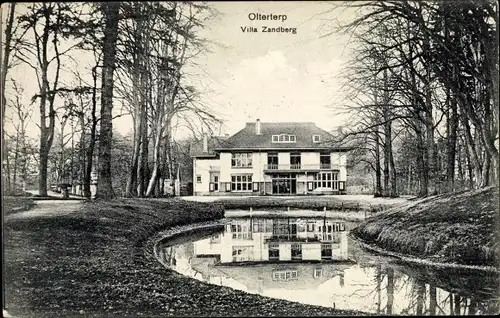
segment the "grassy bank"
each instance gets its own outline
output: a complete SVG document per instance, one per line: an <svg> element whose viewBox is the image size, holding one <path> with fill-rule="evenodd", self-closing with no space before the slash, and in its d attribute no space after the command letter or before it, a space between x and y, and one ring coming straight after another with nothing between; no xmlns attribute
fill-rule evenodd
<svg viewBox="0 0 500 318"><path fill-rule="evenodd" d="M2 198L2 203L3 213L4 215L8 215L16 212L23 211L27 210L34 206L34 201L32 197L14 196L5 196L3 197Z"/></svg>
<svg viewBox="0 0 500 318"><path fill-rule="evenodd" d="M178 226L215 220L223 216L222 206L177 200L167 201L139 199L121 199L108 202L73 202L76 211L61 215L38 212L37 207L30 211L29 217L22 217L18 214L11 215L4 223L5 243L5 275L6 309L12 315L18 317L97 316L105 317L144 316L228 316L310 315L360 314L352 312L295 303L248 294L225 287L206 284L186 277L164 268L151 254L150 238L160 231Z"/></svg>
<svg viewBox="0 0 500 318"><path fill-rule="evenodd" d="M270 197L262 196L260 197L249 197L237 198L233 197L227 198L223 198L213 201L216 203L222 204L225 209L249 209L250 207L254 209L262 209L285 210L288 208L293 209L308 209L322 211L325 206L328 210L349 211L361 211L376 212L400 203L398 201L392 202L389 200L383 203L372 203L361 200L357 201L351 200L344 200L342 195L336 197L330 196L326 197L320 196L308 196L286 197Z"/></svg>
<svg viewBox="0 0 500 318"><path fill-rule="evenodd" d="M367 243L375 245L386 250L438 262L472 265L498 266L500 258L500 243L498 239L498 231L499 203L498 188L491 187L481 190L442 195L421 200L377 214L367 220L351 231L352 234Z"/></svg>

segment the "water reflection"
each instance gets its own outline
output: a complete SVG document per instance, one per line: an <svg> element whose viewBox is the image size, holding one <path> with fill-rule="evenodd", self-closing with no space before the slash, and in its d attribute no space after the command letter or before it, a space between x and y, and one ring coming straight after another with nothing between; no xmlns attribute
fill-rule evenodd
<svg viewBox="0 0 500 318"><path fill-rule="evenodd" d="M365 251L346 236L351 225L335 219L317 218L306 219L294 218L275 219L267 218L234 218L226 220L224 232L210 235L204 239L175 246L159 246L158 252L160 260L182 274L200 280L266 296L317 305L383 314L422 315L470 315L499 313L498 275L469 270L439 269L431 267L405 263Z"/></svg>

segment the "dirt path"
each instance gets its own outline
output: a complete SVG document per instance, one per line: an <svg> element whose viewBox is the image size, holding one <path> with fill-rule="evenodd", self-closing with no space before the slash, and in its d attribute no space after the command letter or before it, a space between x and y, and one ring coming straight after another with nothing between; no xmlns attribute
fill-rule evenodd
<svg viewBox="0 0 500 318"><path fill-rule="evenodd" d="M5 216L4 220L7 221L15 219L29 218L42 217L50 217L58 215L65 215L73 213L79 210L82 204L83 200L41 200L35 202L35 206L29 210L21 212L15 213Z"/></svg>

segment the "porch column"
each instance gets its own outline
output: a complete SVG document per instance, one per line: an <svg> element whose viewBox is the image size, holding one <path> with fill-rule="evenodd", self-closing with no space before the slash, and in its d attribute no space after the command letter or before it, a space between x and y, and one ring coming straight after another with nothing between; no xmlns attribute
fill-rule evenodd
<svg viewBox="0 0 500 318"><path fill-rule="evenodd" d="M304 194L308 194L308 175L306 170L305 173L305 180L306 178L305 185L305 190Z"/></svg>

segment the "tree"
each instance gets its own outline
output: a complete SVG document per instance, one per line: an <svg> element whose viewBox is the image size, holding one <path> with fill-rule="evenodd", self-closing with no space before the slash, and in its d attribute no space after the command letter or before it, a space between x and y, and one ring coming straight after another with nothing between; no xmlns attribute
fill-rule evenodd
<svg viewBox="0 0 500 318"><path fill-rule="evenodd" d="M169 3L125 3L123 13L124 19L121 25L120 49L118 53L118 79L119 83L118 92L125 100L134 119L134 148L126 191L127 196L150 196L159 195L162 179L172 177L173 163L171 143L176 121L188 121L194 118L201 121L201 125L208 126L218 122L208 107L198 101L200 93L185 83L186 76L184 69L191 59L204 49L204 42L196 36L196 30L204 25L202 17L209 8L200 4L168 2Z"/></svg>
<svg viewBox="0 0 500 318"><path fill-rule="evenodd" d="M39 92L33 97L33 101L39 100L40 118L39 181L39 195L47 196L47 181L48 155L53 142L56 112L55 107L56 96L61 92L60 81L61 68L63 64L62 57L68 54L76 45L70 45L61 51L61 40L69 38L75 17L72 4L64 3L45 2L29 5L27 12L19 17L21 28L33 36L32 41L24 41L21 48L16 53L16 57L35 71L38 84Z"/></svg>
<svg viewBox="0 0 500 318"><path fill-rule="evenodd" d="M5 92L7 79L9 70L13 67L11 56L16 54L19 44L23 37L24 33L20 34L18 37L14 37L15 33L17 36L17 29L19 25L16 21L15 14L16 3L13 2L5 5L9 8L6 22L5 35L5 42L3 39L3 34L0 32L0 42L2 45L0 52L1 69L0 74L0 102L2 110L1 117L2 115L2 154L6 157L8 157L8 150L5 146L6 144L5 135L6 133L5 128L5 124L7 101ZM3 21L2 15L4 10L0 10L0 21ZM10 187L10 180L4 180L5 185L5 181ZM7 179L10 177L7 174Z"/></svg>
<svg viewBox="0 0 500 318"><path fill-rule="evenodd" d="M109 199L115 197L112 184L111 168L112 128L112 118L114 77L116 49L116 45L118 34L118 29L120 2L101 3L105 23L103 46L102 50L103 62L102 76L100 130L98 169L98 183L97 187L96 198Z"/></svg>
<svg viewBox="0 0 500 318"><path fill-rule="evenodd" d="M19 174L21 178L21 182L23 186L23 191L26 187L26 177L28 171L29 155L29 148L28 137L26 131L33 112L31 105L26 105L26 102L22 100L24 90L20 85L13 80L12 83L15 93L10 103L13 114L10 116L10 120L15 131L15 134L11 136L7 135L10 139L14 141L15 146L10 148L7 153L7 190L17 191L17 178ZM9 160L9 153L12 152L12 160L13 166L11 172Z"/></svg>
<svg viewBox="0 0 500 318"><path fill-rule="evenodd" d="M398 169L405 169L408 179L415 173L419 196L432 195L443 189L439 184L444 180L447 185L445 191L456 191L455 174L457 169L461 179L468 178L468 187L485 187L498 178L498 46L493 44L498 38L498 6L487 0L465 0L457 4L446 1L423 2L415 1L374 1L342 4L338 7L349 6L357 11L357 17L339 28L344 32L350 32L364 55L357 55L351 67L355 76L349 80L356 88L357 100L361 100L360 95L370 96L373 92L374 82L367 73L375 79L381 73L384 85L376 84L383 96L390 92L391 107L381 109L384 126L382 146L384 150L384 186L387 195L387 185L392 179L391 192L395 194ZM414 158L392 158L389 149L399 133L394 128L404 132L412 140ZM358 118L366 114L371 105L365 102L357 103ZM366 59L374 53L383 58L375 69ZM353 133L361 133L374 124L362 121ZM402 152L392 150L393 155L406 156ZM406 167L398 167L396 162L405 162ZM444 176L438 172L444 166L446 172ZM387 34L392 34L388 38L380 35ZM442 153L446 158L442 164ZM439 142L443 137L446 143Z"/></svg>

